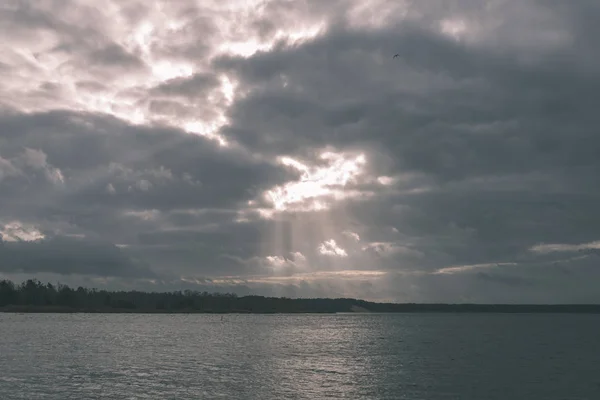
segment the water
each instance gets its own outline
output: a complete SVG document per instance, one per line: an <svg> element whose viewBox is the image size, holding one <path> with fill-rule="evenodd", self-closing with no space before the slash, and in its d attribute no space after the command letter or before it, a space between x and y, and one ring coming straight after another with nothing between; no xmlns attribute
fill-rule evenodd
<svg viewBox="0 0 600 400"><path fill-rule="evenodd" d="M0 398L5 399L266 399L489 399L600 399L600 316L590 315L445 314L331 315L227 315L222 322L219 315L170 315L0 314Z"/></svg>

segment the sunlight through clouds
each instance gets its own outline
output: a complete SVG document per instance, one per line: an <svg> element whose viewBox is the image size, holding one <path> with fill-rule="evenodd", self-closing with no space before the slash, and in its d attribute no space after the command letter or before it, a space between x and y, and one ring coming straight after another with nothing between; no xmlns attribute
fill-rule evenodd
<svg viewBox="0 0 600 400"><path fill-rule="evenodd" d="M0 232L0 237L4 242L35 241L45 239L45 235L41 232L33 225L21 223L20 221L12 221L4 225Z"/></svg>
<svg viewBox="0 0 600 400"><path fill-rule="evenodd" d="M250 277L246 279L247 282L260 283L270 283L281 282L296 283L316 281L322 280L326 282L327 280L332 279L346 281L359 281L363 280L368 281L371 279L379 279L385 277L386 273L385 271L363 270L338 270L336 271L322 271L297 273L287 276L257 277Z"/></svg>
<svg viewBox="0 0 600 400"><path fill-rule="evenodd" d="M352 239L357 242L358 242L360 241L360 237L357 233L345 230L345 231L342 232L343 235Z"/></svg>
<svg viewBox="0 0 600 400"><path fill-rule="evenodd" d="M334 239L330 239L322 243L318 248L320 253L324 255L343 257L347 257L348 255L346 251L338 245Z"/></svg>
<svg viewBox="0 0 600 400"><path fill-rule="evenodd" d="M267 34L260 35L246 27L241 27L236 18L240 15L252 15L255 19L270 12L271 5L262 1L206 2L196 8L187 8L183 4L161 1L148 5L135 1L124 3L110 0L103 9L98 9L89 2L76 0L77 7L72 7L62 17L61 23L71 24L71 28L60 31L39 30L37 44L30 43L18 49L7 49L14 59L12 64L20 63L23 74L2 82L13 95L4 101L32 112L62 108L81 111L105 113L138 125L165 124L178 127L192 134L204 136L226 146L229 141L218 132L229 123L225 113L236 97L236 84L225 74L220 77L221 85L211 91L224 94L226 101L221 104L217 100L206 106L213 108L215 116L210 118L186 116L175 110L158 116L147 104L152 104L152 99L141 99L131 93L141 93L159 85L180 78L190 78L194 73L208 71L212 59L227 54L249 57L257 52L271 50L275 44L283 41L289 46L298 46L323 34L328 24L322 15L314 14L306 4L297 9L306 16L299 19L291 13L282 11L281 18ZM210 36L203 36L204 45L211 50L202 57L190 58L186 51L198 45L196 37L189 37L190 29L195 29L195 19L209 15L216 18ZM89 69L59 45L63 41L74 43L83 42L95 42L96 49L93 57L100 57ZM77 32L82 30L81 23L82 16L91 13L95 15L94 25L98 31L89 37L77 37ZM51 81L54 86L51 92L43 93L38 90L39 84ZM100 85L90 85L97 73L104 74ZM212 93L207 93L206 98L214 97ZM358 15L365 13L357 9ZM13 96L21 91L21 96Z"/></svg>
<svg viewBox="0 0 600 400"><path fill-rule="evenodd" d="M322 22L303 29L297 30L277 30L268 41L262 41L254 38L247 40L226 42L220 45L219 51L223 53L244 57L250 57L258 52L266 52L272 49L278 42L284 42L289 45L300 45L305 42L315 38L319 36L326 25Z"/></svg>
<svg viewBox="0 0 600 400"><path fill-rule="evenodd" d="M315 211L328 209L333 202L360 195L357 193L344 190L348 184L354 182L363 172L363 166L367 163L364 154L353 156L341 153L328 152L321 153L320 159L325 162L326 166L310 166L290 157L282 157L278 160L282 165L292 168L301 173L300 179L266 191L266 197L273 205L276 210L283 211Z"/></svg>
<svg viewBox="0 0 600 400"><path fill-rule="evenodd" d="M287 260L280 256L267 256L266 259L268 263L275 267L281 267L286 265L287 264Z"/></svg>
<svg viewBox="0 0 600 400"><path fill-rule="evenodd" d="M14 251L19 263L0 262L1 272L41 268L28 252L63 250L74 257L47 267L62 277L81 269L88 276L126 273L141 279L192 285L234 284L243 291L252 278L256 288L271 286L302 295L344 293L385 298L456 299L460 288L476 299L597 299L593 263L600 247L596 230L598 151L594 102L600 61L595 41L599 8L592 2L421 1L157 0L63 0L34 1L6 0L0 4L0 142L0 251ZM114 252L105 265L76 267L83 244L98 240L94 256ZM549 282L559 286L567 277L588 289L569 293L544 286ZM519 262L505 268L497 260Z"/></svg>
<svg viewBox="0 0 600 400"><path fill-rule="evenodd" d="M286 267L291 268L297 272L305 269L308 267L306 258L301 252L297 251L292 251L286 256L274 255L266 256L264 259L267 265L273 268L273 272L276 274L281 270Z"/></svg>

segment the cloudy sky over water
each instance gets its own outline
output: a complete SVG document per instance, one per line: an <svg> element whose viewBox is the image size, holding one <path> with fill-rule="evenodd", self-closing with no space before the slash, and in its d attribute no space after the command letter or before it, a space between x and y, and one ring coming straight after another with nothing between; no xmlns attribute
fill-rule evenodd
<svg viewBox="0 0 600 400"><path fill-rule="evenodd" d="M359 297L371 300L430 302L600 302L600 251L600 49L600 4L596 1L363 0L183 1L7 1L0 4L0 265L0 277L19 281L30 277L75 285L153 290L191 289L291 296Z"/></svg>

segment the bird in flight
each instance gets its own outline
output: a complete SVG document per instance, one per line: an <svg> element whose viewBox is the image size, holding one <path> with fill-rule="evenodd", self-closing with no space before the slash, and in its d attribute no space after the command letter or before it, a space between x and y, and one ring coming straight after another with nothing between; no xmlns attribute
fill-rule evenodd
<svg viewBox="0 0 600 400"><path fill-rule="evenodd" d="M394 59L400 56L398 55L400 54L395 54L393 57Z"/></svg>

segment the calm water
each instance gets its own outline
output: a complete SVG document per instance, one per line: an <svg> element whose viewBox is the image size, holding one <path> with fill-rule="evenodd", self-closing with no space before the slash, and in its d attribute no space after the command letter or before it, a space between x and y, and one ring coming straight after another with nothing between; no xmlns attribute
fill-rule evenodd
<svg viewBox="0 0 600 400"><path fill-rule="evenodd" d="M8 399L272 399L545 399L600 399L600 315L536 315L484 314L454 315L446 314L414 315L226 315L223 321L217 315L34 315L0 314L0 399Z"/></svg>

